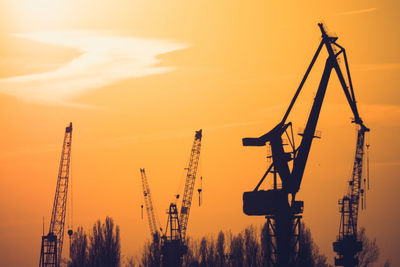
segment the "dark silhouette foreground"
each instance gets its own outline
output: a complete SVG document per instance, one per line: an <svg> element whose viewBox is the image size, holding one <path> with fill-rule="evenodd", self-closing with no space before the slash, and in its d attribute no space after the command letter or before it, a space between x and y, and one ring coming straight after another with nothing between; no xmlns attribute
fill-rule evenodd
<svg viewBox="0 0 400 267"><path fill-rule="evenodd" d="M266 246L268 237L267 228L265 224L262 228L249 226L235 236L229 231L220 231L216 238L212 235L198 239L188 239L188 252L183 259L183 266L212 266L220 267L224 266L245 267L270 266L271 248ZM115 225L112 218L107 217L102 224L99 219L87 235L81 226L73 235L70 252L70 259L67 267L121 267L145 266L156 267L161 266L161 239L159 235L154 235L152 241L145 243L140 262L131 257L127 257L122 265L119 227ZM302 223L301 230L301 246L295 267L318 267L333 266L328 264L326 256L322 254L313 239L309 228ZM367 237L365 229L361 228L359 234L360 240L363 244L363 250L359 255L360 267L372 266L379 258L379 250L375 239L371 240ZM390 263L388 259L384 266L389 267Z"/></svg>
<svg viewBox="0 0 400 267"><path fill-rule="evenodd" d="M79 227L73 235L73 239L70 251L70 261L68 264L69 267L117 267L121 266L120 243L119 226L114 227L114 223L111 217L106 217L105 222L102 224L99 219L94 225L91 233L87 236L82 227Z"/></svg>
<svg viewBox="0 0 400 267"><path fill-rule="evenodd" d="M241 232L234 236L230 231L226 232L220 231L216 239L212 236L204 237L200 239L190 239L188 242L188 252L184 257L183 262L183 266L251 266L268 266L271 255L271 249L264 245L269 243L265 239L269 236L266 234L267 228L265 224L262 230L250 225ZM310 230L303 225L301 233L302 245L296 266L317 266L319 267L328 266L326 257L320 253L318 247L313 241ZM142 266L152 266L150 267L160 266L161 258L160 249L161 245L159 237L156 235L151 243L146 243L140 264Z"/></svg>

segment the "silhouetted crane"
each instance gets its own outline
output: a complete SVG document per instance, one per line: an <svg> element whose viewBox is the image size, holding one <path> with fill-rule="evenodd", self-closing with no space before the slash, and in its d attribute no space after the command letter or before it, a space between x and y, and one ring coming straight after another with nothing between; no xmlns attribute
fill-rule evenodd
<svg viewBox="0 0 400 267"><path fill-rule="evenodd" d="M365 200L366 179L362 180L363 174L363 163L366 146L368 150L369 145L365 146L365 133L370 130L364 127L359 127L357 134L356 150L352 173L352 175L349 182L347 194L339 201L341 218L340 219L339 235L333 245L334 250L338 255L335 259L335 266L342 266L349 267L358 266L358 259L357 255L362 249L362 242L357 237L357 228L359 204L361 198L363 208Z"/></svg>
<svg viewBox="0 0 400 267"><path fill-rule="evenodd" d="M142 180L143 194L144 194L145 206L149 224L150 233L153 239L154 235L159 234L155 214L154 208L152 200L151 193L147 178L144 167L143 169L140 169L141 176Z"/></svg>
<svg viewBox="0 0 400 267"><path fill-rule="evenodd" d="M202 132L201 130L195 132L195 138L192 147L188 167L186 168L187 172L183 197L179 215L177 207L176 203L171 203L169 207L166 231L162 238L162 262L163 266L182 266L182 256L187 252L186 237L186 233L193 194L200 155Z"/></svg>
<svg viewBox="0 0 400 267"><path fill-rule="evenodd" d="M322 40L281 122L265 135L257 138L243 138L243 146L264 146L269 143L272 155L272 162L264 175L254 190L243 194L243 212L248 215L261 215L266 216L270 243L266 245L271 247L272 251L270 262L273 266L294 266L299 248L300 219L303 212L303 201L296 200L296 195L299 190L313 139L317 137L316 132L316 127L330 76L331 72L335 70L354 116L354 122L362 128L366 129L358 113L348 65L346 56L345 49L335 42L339 38L327 35L322 23L318 24L322 34ZM286 121L297 98L323 46L327 48L328 56L322 76L307 122L304 132L300 133L301 139L300 145L296 148L293 134L292 123ZM273 189L267 190L257 190L269 173L273 174L274 182ZM348 86L338 62L338 58L342 53L345 58ZM289 149L284 150L283 136L287 138L289 143ZM278 175L281 181L281 185L279 188L277 180Z"/></svg>
<svg viewBox="0 0 400 267"><path fill-rule="evenodd" d="M62 253L65 220L67 200L70 164L72 133L72 123L70 123L68 127L66 127L62 150L58 176L55 196L53 206L49 231L47 235L42 236L41 250L39 267L59 267ZM70 236L72 234L72 230L68 230Z"/></svg>

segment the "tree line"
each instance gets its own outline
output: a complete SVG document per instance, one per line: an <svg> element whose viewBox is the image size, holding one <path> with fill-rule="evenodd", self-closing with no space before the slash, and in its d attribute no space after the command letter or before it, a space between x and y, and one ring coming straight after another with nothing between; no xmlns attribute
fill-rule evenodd
<svg viewBox="0 0 400 267"><path fill-rule="evenodd" d="M266 224L262 227L249 226L235 235L230 231L220 231L217 236L210 235L197 239L189 238L187 242L188 250L183 259L183 266L198 267L223 267L227 266L242 267L271 266L271 249L268 245L268 229ZM113 223L112 218L107 217L104 222L97 221L90 232L86 233L81 226L73 235L70 250L70 257L67 263L68 267L124 267L142 266L157 267L161 266L161 239L159 235L155 235L152 240L145 243L142 253L137 261L133 257L127 258L121 257L120 234L119 227ZM299 267L305 266L310 267L329 267L326 256L322 254L313 239L309 228L302 223L300 234L300 250L295 265ZM359 237L363 244L363 249L359 254L360 267L369 267L379 259L379 249L375 240L370 240L366 235L365 228L360 228ZM386 261L384 267L390 266L390 262Z"/></svg>
<svg viewBox="0 0 400 267"><path fill-rule="evenodd" d="M269 235L267 233L268 229L266 223L260 230L253 226L249 226L239 233L235 235L228 231L227 232L221 231L218 233L217 238L211 236L188 240L188 252L184 255L183 262L183 266L204 267L213 266L220 267L227 266L240 267L271 266L271 250L268 244L267 239ZM297 259L296 266L322 267L329 266L326 257L320 253L318 247L312 239L310 230L303 225L300 235L300 250ZM158 235L155 235L152 241L146 244L141 259L140 266L148 266L153 267L160 266L161 252L161 241Z"/></svg>

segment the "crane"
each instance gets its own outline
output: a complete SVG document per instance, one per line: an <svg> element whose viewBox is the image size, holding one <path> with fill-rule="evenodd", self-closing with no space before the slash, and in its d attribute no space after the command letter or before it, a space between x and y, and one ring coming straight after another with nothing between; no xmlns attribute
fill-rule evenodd
<svg viewBox="0 0 400 267"><path fill-rule="evenodd" d="M354 117L353 123L355 123L365 130L367 129L359 115L355 98L345 49L336 42L338 37L328 35L323 24L319 23L322 39L291 102L282 119L273 129L263 136L256 138L242 138L243 146L264 146L268 144L271 150L272 162L254 190L243 194L243 212L250 216L266 216L270 243L266 245L272 247L272 254L270 258L270 264L277 266L294 266L300 245L299 236L304 203L295 199L300 187L313 139L319 137L316 133L316 127L327 87L332 70L335 70ZM300 145L296 147L291 123L286 121L307 79L309 74L323 47L327 50L328 54L323 72L304 131L300 133L301 139ZM269 174L273 175L273 188L269 190L259 190L260 186ZM341 54L344 58L347 75L347 82L337 59ZM286 149L283 137L288 139L288 145ZM281 185L277 184L280 177Z"/></svg>
<svg viewBox="0 0 400 267"><path fill-rule="evenodd" d="M358 215L360 199L363 200L366 186L362 179L363 171L363 165L365 150L365 146L368 150L369 144L365 145L365 133L370 130L360 127L359 126L357 133L356 149L352 173L352 175L348 183L348 190L346 195L339 201L341 218L340 219L339 235L333 245L334 250L338 255L335 259L335 266L346 266L344 267L358 266L358 260L357 255L362 249L362 242L357 239L357 229Z"/></svg>
<svg viewBox="0 0 400 267"><path fill-rule="evenodd" d="M182 266L182 257L187 251L186 238L186 234L192 200L196 177L200 156L202 133L202 129L196 131L194 140L191 151L188 167L186 168L187 172L186 176L184 192L180 211L178 214L178 209L176 203L171 203L168 210L168 219L165 233L162 238L162 262L163 266Z"/></svg>
<svg viewBox="0 0 400 267"><path fill-rule="evenodd" d="M159 234L155 215L154 208L152 201L151 194L146 174L144 167L143 169L141 168L140 170L143 190L145 206L147 214L149 225L150 233L152 237L152 238L157 234Z"/></svg>
<svg viewBox="0 0 400 267"><path fill-rule="evenodd" d="M71 152L72 130L72 122L65 128L65 134L63 143L60 163L58 176L55 196L53 206L49 231L47 235L42 236L41 250L39 267L59 267L62 253L65 220L67 200ZM69 234L71 235L73 231L69 230Z"/></svg>
<svg viewBox="0 0 400 267"><path fill-rule="evenodd" d="M195 137L191 152L189 163L187 170L187 174L185 183L185 187L180 212L179 221L181 225L181 231L182 239L184 240L186 236L186 233L189 216L190 209L192 201L193 194L195 183L198 166L200 157L201 141L202 135L202 130L198 130L200 131L196 131Z"/></svg>

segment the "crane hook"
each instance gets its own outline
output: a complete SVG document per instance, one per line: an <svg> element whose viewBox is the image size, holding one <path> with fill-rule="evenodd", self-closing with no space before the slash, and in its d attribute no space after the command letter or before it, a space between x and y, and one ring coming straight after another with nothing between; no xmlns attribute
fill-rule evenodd
<svg viewBox="0 0 400 267"><path fill-rule="evenodd" d="M202 186L202 175L200 178L200 186L197 190L199 195L199 206L201 206L201 200Z"/></svg>

